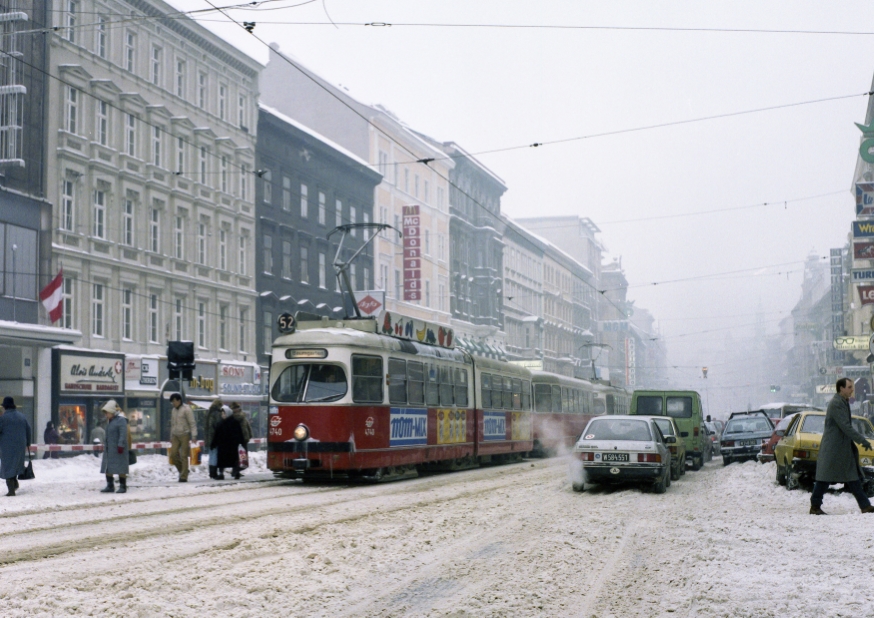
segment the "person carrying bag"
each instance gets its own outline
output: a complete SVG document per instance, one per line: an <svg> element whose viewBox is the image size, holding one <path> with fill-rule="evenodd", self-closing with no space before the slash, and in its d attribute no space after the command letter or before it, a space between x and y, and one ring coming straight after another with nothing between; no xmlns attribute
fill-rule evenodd
<svg viewBox="0 0 874 618"><path fill-rule="evenodd" d="M0 477L5 479L8 491L6 496L13 497L19 487L18 478L24 479L33 478L32 462L29 448L30 444L31 428L27 420L16 408L13 398L8 396L3 399L2 407L6 410L0 418L0 451L3 455L0 461ZM28 454L29 463L25 466L25 450Z"/></svg>

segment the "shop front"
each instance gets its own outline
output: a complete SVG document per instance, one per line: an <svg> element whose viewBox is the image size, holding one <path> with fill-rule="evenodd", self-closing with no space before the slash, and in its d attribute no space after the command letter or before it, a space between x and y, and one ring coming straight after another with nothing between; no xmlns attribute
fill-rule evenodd
<svg viewBox="0 0 874 618"><path fill-rule="evenodd" d="M158 356L147 356L127 355L125 359L125 392L126 396L124 407L128 419L133 441L138 442L152 442L160 440L158 414L160 397L159 366L163 360Z"/></svg>
<svg viewBox="0 0 874 618"><path fill-rule="evenodd" d="M234 402L238 402L251 423L254 438L260 438L265 437L267 424L267 400L262 382L262 370L257 364L238 361L221 361L218 371L218 390L223 402L228 405Z"/></svg>
<svg viewBox="0 0 874 618"><path fill-rule="evenodd" d="M53 384L52 389L52 409L57 411L52 418L60 435L60 444L89 444L91 440L91 431L103 421L102 406L111 398L122 404L125 394L124 367L124 355L91 351L57 348L52 351Z"/></svg>

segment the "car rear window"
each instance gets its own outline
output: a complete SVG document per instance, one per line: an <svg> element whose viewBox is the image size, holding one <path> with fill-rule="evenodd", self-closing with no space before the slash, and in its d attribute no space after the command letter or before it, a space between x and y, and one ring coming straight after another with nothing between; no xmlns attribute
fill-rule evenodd
<svg viewBox="0 0 874 618"><path fill-rule="evenodd" d="M585 440L619 440L650 441L652 438L648 422L644 420L606 419L596 420L591 422L584 433Z"/></svg>
<svg viewBox="0 0 874 618"><path fill-rule="evenodd" d="M728 421L724 434L750 433L755 433L772 432L772 427L768 420L761 418L754 418L752 419L735 419Z"/></svg>
<svg viewBox="0 0 874 618"><path fill-rule="evenodd" d="M663 415L663 400L661 396L639 396L637 400L636 415L654 415L659 416Z"/></svg>
<svg viewBox="0 0 874 618"><path fill-rule="evenodd" d="M666 403L667 415L673 418L692 418L692 397L666 397Z"/></svg>

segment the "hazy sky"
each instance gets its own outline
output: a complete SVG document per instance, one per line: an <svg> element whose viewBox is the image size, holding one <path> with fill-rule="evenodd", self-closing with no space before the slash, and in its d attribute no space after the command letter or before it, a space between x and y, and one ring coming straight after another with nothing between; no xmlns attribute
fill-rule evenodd
<svg viewBox="0 0 874 618"><path fill-rule="evenodd" d="M472 153L788 104L866 93L874 72L874 2L580 2L319 0L287 9L306 0L281 0L262 4L260 11L231 11L236 20L256 21L255 33L365 102L384 104L410 126L441 140L454 140ZM629 296L654 313L675 365L712 365L711 377L718 375L719 358L714 358L726 331L691 334L731 326L738 345L761 310L771 332L799 299L802 262L811 251L823 256L844 243L854 211L851 190L860 134L853 122L864 122L867 95L839 100L478 156L509 185L501 206L510 216L579 214L598 224L609 258L620 257L631 285ZM264 63L269 55L263 44L213 13L202 22ZM679 31L670 28L869 31L870 35ZM393 26L267 24L271 22L327 22L328 16L337 23L386 22ZM533 29L464 27L451 24L565 26ZM174 2L183 10L200 7L200 0ZM443 24L439 26L407 26L403 23ZM646 285L695 277L692 281Z"/></svg>

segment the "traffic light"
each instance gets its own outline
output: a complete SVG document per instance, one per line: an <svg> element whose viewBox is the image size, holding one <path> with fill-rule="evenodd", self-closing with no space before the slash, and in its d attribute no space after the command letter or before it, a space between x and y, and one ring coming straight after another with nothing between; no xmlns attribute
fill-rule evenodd
<svg viewBox="0 0 874 618"><path fill-rule="evenodd" d="M175 341L169 341L167 352L168 361L167 365L170 379L178 379L181 374L182 379L191 380L193 371L197 365L195 363L193 342Z"/></svg>
<svg viewBox="0 0 874 618"><path fill-rule="evenodd" d="M771 385L770 387L770 391L773 392L779 392L781 389L782 388L778 385Z"/></svg>
<svg viewBox="0 0 874 618"><path fill-rule="evenodd" d="M708 371L708 367L702 367L702 374L704 379L708 378L707 377Z"/></svg>

